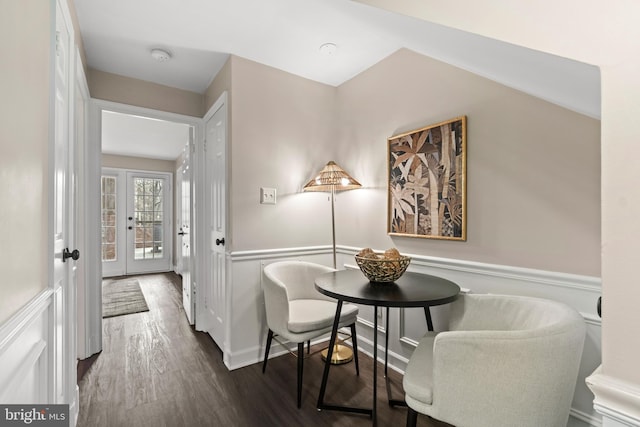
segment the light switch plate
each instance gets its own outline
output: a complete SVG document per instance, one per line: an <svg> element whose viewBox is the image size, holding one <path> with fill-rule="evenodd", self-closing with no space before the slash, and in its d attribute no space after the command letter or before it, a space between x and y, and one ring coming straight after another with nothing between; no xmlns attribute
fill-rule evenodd
<svg viewBox="0 0 640 427"><path fill-rule="evenodd" d="M276 190L275 188L271 188L261 187L260 190L260 203L263 204L276 204Z"/></svg>

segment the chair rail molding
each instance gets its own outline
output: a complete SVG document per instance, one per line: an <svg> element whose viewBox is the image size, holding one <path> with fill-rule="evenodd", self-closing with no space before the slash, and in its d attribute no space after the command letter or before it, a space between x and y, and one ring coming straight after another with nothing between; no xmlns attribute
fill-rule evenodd
<svg viewBox="0 0 640 427"><path fill-rule="evenodd" d="M594 405L596 411L603 415L603 427L640 427L640 387L636 384L632 384L623 380L604 374L600 365L590 376L586 378L586 383L595 396Z"/></svg>
<svg viewBox="0 0 640 427"><path fill-rule="evenodd" d="M310 247L283 248L243 251L235 251L230 253L230 260L233 262L242 261L259 260L285 258L295 258L313 255L325 254L329 254L332 250L331 246L314 246Z"/></svg>

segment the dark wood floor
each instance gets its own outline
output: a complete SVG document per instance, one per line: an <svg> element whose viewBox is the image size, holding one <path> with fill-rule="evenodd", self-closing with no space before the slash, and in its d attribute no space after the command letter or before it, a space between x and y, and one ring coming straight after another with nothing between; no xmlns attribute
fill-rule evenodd
<svg viewBox="0 0 640 427"><path fill-rule="evenodd" d="M188 325L182 306L180 278L173 273L138 276L150 311L104 319L103 351L79 365L80 411L77 427L124 426L306 426L371 426L369 417L330 411L316 411L316 403L321 381L323 364L318 353L305 361L302 409L297 409L295 399L296 369L295 357L287 355L270 360L265 375L261 371L261 365L257 364L229 372L223 363L220 350L207 334L197 332ZM353 363L332 367L326 398L327 403L347 403L359 406L369 406L372 393L372 358L360 355L360 376L356 377ZM401 426L405 424L406 408L391 408L385 401L384 382L380 376L378 383L378 426ZM442 427L447 426L420 415L418 425L424 427ZM396 397L401 396L401 376L393 371L390 376L396 385Z"/></svg>

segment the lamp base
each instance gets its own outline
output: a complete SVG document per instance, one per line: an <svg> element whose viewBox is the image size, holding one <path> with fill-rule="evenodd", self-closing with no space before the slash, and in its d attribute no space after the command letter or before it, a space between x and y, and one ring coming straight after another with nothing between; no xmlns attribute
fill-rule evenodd
<svg viewBox="0 0 640 427"><path fill-rule="evenodd" d="M353 359L353 352L351 348L347 346L336 344L334 347L332 357L330 361L331 364L338 365L348 363ZM328 348L321 351L321 356L323 361L327 361Z"/></svg>

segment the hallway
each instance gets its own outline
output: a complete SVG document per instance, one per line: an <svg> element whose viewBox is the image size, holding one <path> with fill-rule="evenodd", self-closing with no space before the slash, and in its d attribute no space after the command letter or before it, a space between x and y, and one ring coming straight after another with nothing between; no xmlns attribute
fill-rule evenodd
<svg viewBox="0 0 640 427"><path fill-rule="evenodd" d="M367 417L329 411L318 412L315 407L322 374L322 363L319 353L305 361L302 409L297 410L295 403L296 370L294 357L283 356L270 360L265 375L261 371L261 363L229 372L222 362L222 353L208 335L193 330L188 324L182 307L180 277L172 273L137 276L151 311L104 319L103 351L80 365L90 365L80 382L80 409L78 427L124 426L295 426L371 426L371 421ZM328 389L331 401L337 403L349 399L352 404L370 406L372 365L369 357L361 355L361 376L356 378L353 363L332 368ZM384 399L384 381L379 381L378 421L380 426L399 426L405 424L406 408L389 408ZM445 426L421 416L418 425L428 427ZM392 371L392 378L398 386L396 393L400 394L401 376Z"/></svg>

